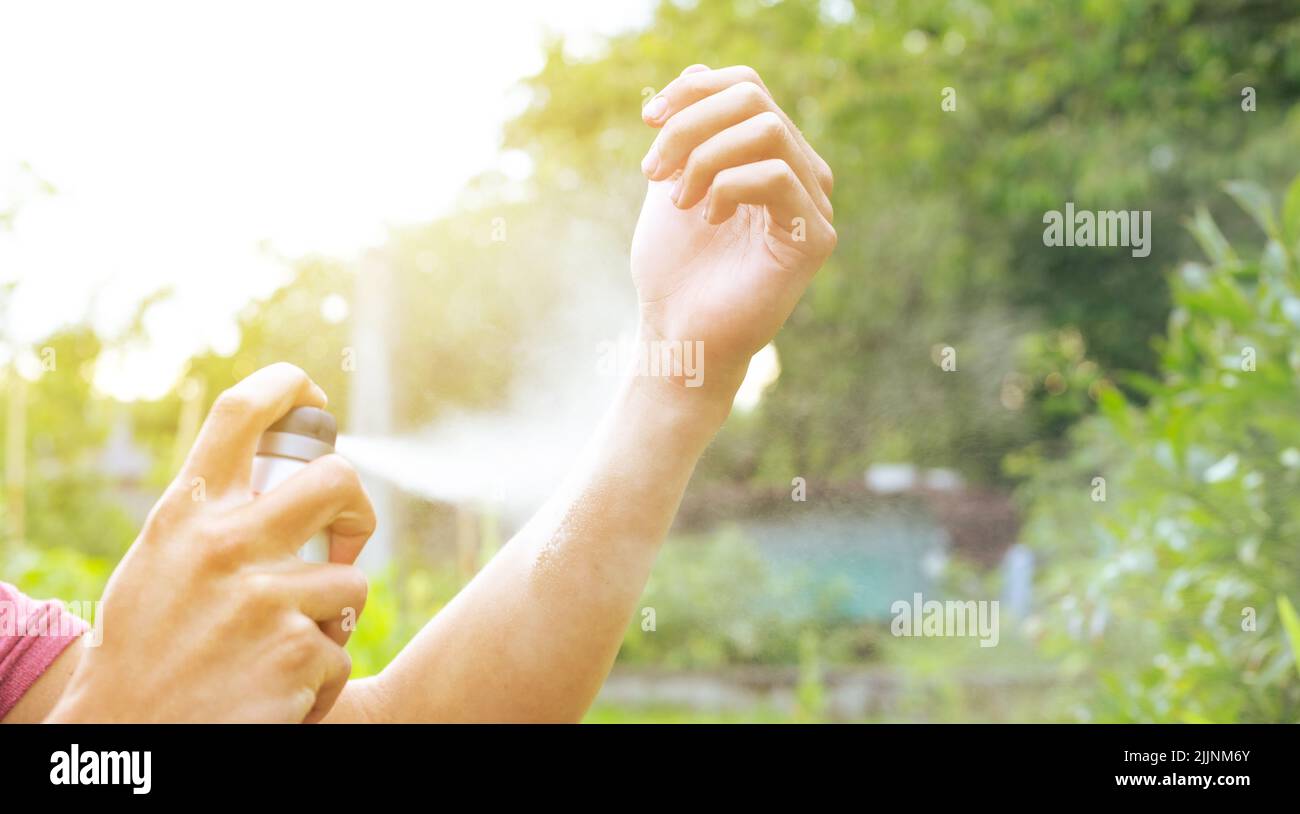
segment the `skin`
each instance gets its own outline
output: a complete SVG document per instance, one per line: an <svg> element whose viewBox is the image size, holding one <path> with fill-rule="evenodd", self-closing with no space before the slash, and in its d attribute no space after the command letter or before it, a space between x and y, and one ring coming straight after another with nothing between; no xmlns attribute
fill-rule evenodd
<svg viewBox="0 0 1300 814"><path fill-rule="evenodd" d="M69 722L201 721L296 722L321 720L344 688L352 665L346 653L345 608L359 614L367 596L365 575L350 564L375 527L375 516L355 471L337 455L318 459L274 490L254 500L248 482L259 436L280 416L296 405L325 406L325 396L301 370L281 363L259 371L218 397L182 470L150 514L141 533L109 580L102 601L104 639L98 648L71 646L9 714L7 720ZM296 554L303 541L324 526L332 528L331 563L305 563Z"/></svg>
<svg viewBox="0 0 1300 814"><path fill-rule="evenodd" d="M112 620L128 620L147 631L108 655L72 646L14 711L39 720L58 698L51 719L123 719L140 710L127 704L111 715L99 711L120 703L113 693L125 680L146 682L140 695L155 705L144 718L298 720L348 721L579 721L588 709L611 666L696 461L726 418L751 356L772 339L835 244L830 170L776 103L754 70L742 66L713 70L698 65L689 67L644 107L643 120L658 131L641 169L649 184L631 250L632 277L638 293L640 342L703 344L703 383L694 387L685 375L629 375L568 479L529 522L379 675L337 688L338 668L324 676L301 667L281 677L272 622L232 624L225 640L200 634L198 625L231 618L230 608L189 606L194 597L236 596L246 589L229 576L242 555L183 557L225 539L212 528L230 530L238 540L258 538L275 568L253 558L253 574L293 573L292 550L315 529L334 522L334 554L347 563L370 532L360 520L359 485L337 483L351 472L340 463L319 478L336 486L334 508L296 514L296 530L276 547L240 498L226 498L242 522L219 510L209 517L185 506L168 557L148 558L135 550L169 543L136 544L110 583L106 599L105 650ZM292 588L267 589L271 577L258 577L262 592L283 598L273 618L289 618L304 637L304 620L325 621L326 614L304 614ZM277 503L286 517L313 499L307 480ZM182 603L152 582L174 583L174 571L190 586ZM132 617L129 588L155 599ZM268 408L248 428L266 428L275 411ZM156 677L158 652L168 651L166 676ZM192 642L176 625L194 625ZM242 437L250 456L255 433ZM258 676L247 682L232 666ZM223 685L239 677L239 693ZM123 679L102 680L101 671Z"/></svg>

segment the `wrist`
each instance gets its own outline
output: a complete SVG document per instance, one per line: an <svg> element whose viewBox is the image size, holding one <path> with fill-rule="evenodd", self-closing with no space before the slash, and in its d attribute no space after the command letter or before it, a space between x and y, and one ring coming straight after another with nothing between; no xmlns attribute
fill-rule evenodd
<svg viewBox="0 0 1300 814"><path fill-rule="evenodd" d="M621 391L622 411L635 417L635 425L650 435L660 434L679 440L701 452L728 417L736 389L720 381L694 387L670 377L633 374L627 378Z"/></svg>
<svg viewBox="0 0 1300 814"><path fill-rule="evenodd" d="M638 330L636 345L640 364L629 375L628 391L657 405L666 419L710 427L710 433L716 431L728 417L737 391L747 371L748 359L738 364L732 360L721 358L716 348L704 340L667 339L649 323L643 321Z"/></svg>

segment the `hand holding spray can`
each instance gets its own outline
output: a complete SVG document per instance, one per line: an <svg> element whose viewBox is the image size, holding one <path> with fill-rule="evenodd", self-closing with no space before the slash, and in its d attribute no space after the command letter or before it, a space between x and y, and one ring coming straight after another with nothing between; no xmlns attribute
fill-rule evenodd
<svg viewBox="0 0 1300 814"><path fill-rule="evenodd" d="M261 437L253 464L251 480L254 496L268 492L316 459L335 452L334 446L337 436L337 422L329 412L313 407L298 407L290 411L270 427ZM323 530L312 537L301 549L300 554L306 560L325 562L329 560L329 541L328 530Z"/></svg>

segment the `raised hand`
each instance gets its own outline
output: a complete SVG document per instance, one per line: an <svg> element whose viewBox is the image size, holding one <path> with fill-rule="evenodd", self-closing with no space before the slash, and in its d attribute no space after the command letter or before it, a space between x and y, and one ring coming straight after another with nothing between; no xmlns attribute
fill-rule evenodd
<svg viewBox="0 0 1300 814"><path fill-rule="evenodd" d="M703 342L705 392L729 401L744 374L751 356L769 342L793 309L814 274L832 252L836 242L830 197L834 178L828 166L777 104L753 68L738 66L715 70L692 65L643 108L643 120L660 129L641 166L650 183L633 241L630 264L641 307L641 339L645 342Z"/></svg>

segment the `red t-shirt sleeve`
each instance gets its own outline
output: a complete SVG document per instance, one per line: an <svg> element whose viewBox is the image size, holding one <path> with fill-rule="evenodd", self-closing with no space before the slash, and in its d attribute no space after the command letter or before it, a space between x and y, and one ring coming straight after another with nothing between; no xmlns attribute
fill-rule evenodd
<svg viewBox="0 0 1300 814"><path fill-rule="evenodd" d="M26 692L67 647L87 630L87 623L66 610L57 600L36 601L28 597L9 584L0 581L0 719L4 718Z"/></svg>

